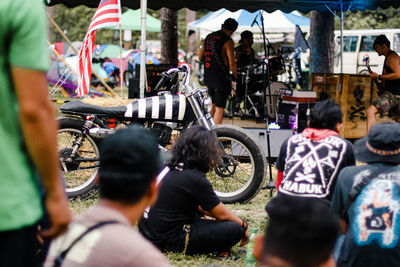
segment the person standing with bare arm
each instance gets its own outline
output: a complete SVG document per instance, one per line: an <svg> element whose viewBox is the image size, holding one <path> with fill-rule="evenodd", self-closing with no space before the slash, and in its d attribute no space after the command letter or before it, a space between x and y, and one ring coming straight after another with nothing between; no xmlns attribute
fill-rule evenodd
<svg viewBox="0 0 400 267"><path fill-rule="evenodd" d="M368 133L372 125L376 124L376 113L384 114L388 112L389 117L400 123L400 58L397 53L390 49L390 42L385 35L379 35L374 42L373 47L379 56L385 56L385 60L382 75L378 75L377 73L370 71L370 77L381 81L380 87L379 97L367 110L367 125Z"/></svg>
<svg viewBox="0 0 400 267"><path fill-rule="evenodd" d="M0 266L36 266L37 260L35 243L37 236L37 223L42 215L38 182L39 176L46 193L46 206L52 225L50 229L40 233L42 237L49 238L59 235L66 229L71 217L63 187L61 183L56 144L56 131L57 127L52 106L48 98L47 92L46 71L48 67L48 60L45 47L46 27L43 5L39 2L19 0L1 0L0 5L0 109L2 116L0 120L0 178Z"/></svg>
<svg viewBox="0 0 400 267"><path fill-rule="evenodd" d="M222 25L220 30L209 34L204 41L198 58L204 63L204 79L210 96L212 100L211 114L216 124L221 124L225 107L229 94L231 91L231 83L229 71L230 69L235 79L237 78L237 67L234 55L234 44L231 36L236 30L239 24L233 19L228 17Z"/></svg>

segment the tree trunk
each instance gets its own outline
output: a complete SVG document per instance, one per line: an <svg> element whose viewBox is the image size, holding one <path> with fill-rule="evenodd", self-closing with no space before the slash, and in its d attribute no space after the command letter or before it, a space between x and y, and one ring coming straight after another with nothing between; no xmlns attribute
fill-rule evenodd
<svg viewBox="0 0 400 267"><path fill-rule="evenodd" d="M166 64L172 64L177 65L178 61L178 55L177 51L178 45L178 28L177 30L178 15L177 11L174 11L166 8L162 8L161 11L161 63Z"/></svg>
<svg viewBox="0 0 400 267"><path fill-rule="evenodd" d="M312 11L310 14L310 25L310 69L311 73L332 73L334 64L334 16L329 11L322 13L316 11Z"/></svg>

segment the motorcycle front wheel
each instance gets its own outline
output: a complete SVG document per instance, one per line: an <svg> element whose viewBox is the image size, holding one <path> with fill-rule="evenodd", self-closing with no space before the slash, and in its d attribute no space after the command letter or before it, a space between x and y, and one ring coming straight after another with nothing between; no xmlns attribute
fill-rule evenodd
<svg viewBox="0 0 400 267"><path fill-rule="evenodd" d="M222 157L222 161L214 171L210 171L206 176L211 183L215 192L223 203L245 203L251 200L259 191L264 183L266 175L266 158L263 151L252 137L241 128L233 125L216 125L211 129L215 132L223 147L226 155Z"/></svg>
<svg viewBox="0 0 400 267"><path fill-rule="evenodd" d="M83 121L71 119L58 120L60 125L57 135L57 141L59 157L65 183L65 190L69 198L70 197L81 197L90 192L95 187L95 178L97 174L99 163L99 150L94 140L89 136L83 136L82 131ZM80 142L77 152L74 157L72 155L73 149L76 142ZM82 137L81 141L78 140Z"/></svg>

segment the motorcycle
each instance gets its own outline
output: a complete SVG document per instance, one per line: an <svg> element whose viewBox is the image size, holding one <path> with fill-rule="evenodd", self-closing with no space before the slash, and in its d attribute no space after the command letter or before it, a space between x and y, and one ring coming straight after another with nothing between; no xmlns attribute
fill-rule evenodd
<svg viewBox="0 0 400 267"><path fill-rule="evenodd" d="M60 109L62 116L58 118L59 125L58 136L58 145L60 162L65 180L67 194L71 197L77 197L87 195L95 186L95 178L99 165L99 153L98 146L104 137L114 133L116 129L134 124L139 124L158 135L160 150L167 150L173 136L178 136L180 132L194 124L199 124L211 131L215 132L220 142L223 154L217 167L206 175L219 198L225 203L243 203L250 200L257 194L264 182L266 175L266 156L255 140L243 129L233 125L216 125L205 106L206 94L207 90L196 87L195 83L190 84L190 66L184 65L178 68L173 68L163 73L161 79L154 90L160 90L167 82L174 85L169 90L152 97L135 100L126 106L103 107L84 103L78 100L65 103Z"/></svg>

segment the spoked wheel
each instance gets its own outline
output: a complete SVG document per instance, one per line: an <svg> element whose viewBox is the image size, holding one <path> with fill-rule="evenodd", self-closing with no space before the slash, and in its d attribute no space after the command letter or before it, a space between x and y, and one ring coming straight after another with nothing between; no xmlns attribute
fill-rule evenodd
<svg viewBox="0 0 400 267"><path fill-rule="evenodd" d="M99 152L96 144L92 138L88 136L86 136L82 139L81 144L78 148L77 153L72 156L74 144L82 137L82 124L78 121L69 120L65 121L60 121L60 128L57 134L58 149L61 167L65 180L66 192L69 197L73 197L82 196L90 191L95 185L95 178L98 170L99 162ZM70 128L63 128L63 126L67 126Z"/></svg>
<svg viewBox="0 0 400 267"><path fill-rule="evenodd" d="M264 153L254 140L241 128L231 125L215 125L213 129L225 150L226 155L222 158L222 162L214 171L210 171L207 176L220 200L225 203L233 203L237 202L244 203L252 199L259 191L264 182L266 175L266 166Z"/></svg>

